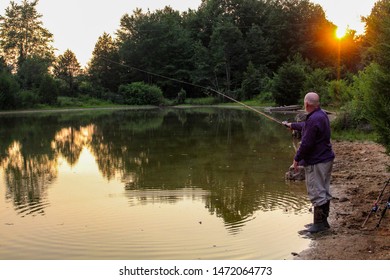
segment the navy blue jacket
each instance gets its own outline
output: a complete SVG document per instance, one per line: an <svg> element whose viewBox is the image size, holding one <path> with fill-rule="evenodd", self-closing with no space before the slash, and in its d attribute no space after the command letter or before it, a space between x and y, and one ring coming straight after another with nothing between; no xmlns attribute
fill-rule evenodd
<svg viewBox="0 0 390 280"><path fill-rule="evenodd" d="M320 108L318 108L306 116L308 117L305 122L291 124L291 128L302 132L302 137L300 146L294 158L300 165L311 165L328 162L334 159L335 157L330 140L331 135L329 118L326 113Z"/></svg>

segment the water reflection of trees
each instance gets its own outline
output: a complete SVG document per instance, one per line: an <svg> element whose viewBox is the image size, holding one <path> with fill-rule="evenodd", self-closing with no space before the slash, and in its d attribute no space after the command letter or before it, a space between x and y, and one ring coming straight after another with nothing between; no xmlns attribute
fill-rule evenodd
<svg viewBox="0 0 390 280"><path fill-rule="evenodd" d="M6 152L7 156L2 158L1 165L3 168L5 176L5 182L7 187L6 196L7 199L12 199L17 210L21 215L34 214L44 214L44 209L47 205L46 196L46 186L52 182L57 177L56 160L48 155L23 155L22 143L18 142L13 142Z"/></svg>
<svg viewBox="0 0 390 280"><path fill-rule="evenodd" d="M293 205L291 209L300 209L301 198L295 193L286 193L280 182L285 170L271 170L284 166L291 156L287 151L285 134L279 132L279 127L261 117L257 118L250 112L238 110L212 109L115 111L108 113L93 113L86 115L63 114L24 118L19 116L17 124L11 117L5 119L6 126L0 129L0 152L4 154L1 161L8 188L7 196L14 201L15 205L23 205L46 201L46 189L57 176L57 163L60 156L70 165L76 165L82 151L85 147L93 154L102 176L108 180L119 179L123 182L125 191L131 197L135 191L154 190L169 190L169 201L173 202L180 198L181 192L175 192L186 188L194 188L206 190L210 194L201 198L210 212L224 219L227 224L235 224L253 215L255 211L276 209ZM148 191L142 192L147 196Z"/></svg>
<svg viewBox="0 0 390 280"><path fill-rule="evenodd" d="M272 168L282 166L291 160L285 144L286 139L274 125L260 118L254 118L249 112L237 110L195 110L190 113L186 110L175 110L167 112L157 112L151 116L139 115L135 117L126 116L119 121L106 120L100 125L92 146L101 171L109 179L119 174L127 189L131 198L134 194L132 190L154 189L170 191L187 187L201 187L211 193L204 201L209 211L221 217L228 223L235 223L251 216L256 211L282 208L293 211L301 208L302 199L291 193L286 193L280 183L285 170L272 170ZM148 129L135 129L135 122L144 123L146 118L152 118ZM119 126L120 130L111 130L115 122ZM169 201L175 201L174 195L169 197ZM146 197L138 199L146 201ZM151 125L158 123L158 127Z"/></svg>
<svg viewBox="0 0 390 280"><path fill-rule="evenodd" d="M73 127L69 127L63 128L55 134L54 139L52 142L51 146L54 151L56 155L60 155L65 158L67 162L70 166L74 166L77 162L84 147L88 147L90 145L95 129L95 125L91 124L84 127L79 127L77 128Z"/></svg>
<svg viewBox="0 0 390 280"><path fill-rule="evenodd" d="M70 119L66 116L64 120L61 115L56 115L52 114L46 115L22 115L6 115L1 117L0 138L0 167L3 169L4 179L7 188L6 195L6 200L12 200L15 207L20 215L39 214L44 214L44 209L48 206L47 188L54 182L57 177L58 169L58 160L59 156L64 157L71 164L75 163L79 155L79 148L82 148L85 143L78 143L80 137L76 136L73 127L61 129L63 127L69 127L74 121L74 116ZM61 140L69 129L70 141Z"/></svg>

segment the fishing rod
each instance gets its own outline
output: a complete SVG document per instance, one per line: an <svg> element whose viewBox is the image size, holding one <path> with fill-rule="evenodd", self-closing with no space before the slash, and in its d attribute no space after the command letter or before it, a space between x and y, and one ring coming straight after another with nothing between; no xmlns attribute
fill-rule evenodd
<svg viewBox="0 0 390 280"><path fill-rule="evenodd" d="M372 213L376 213L378 211L379 207L378 203L380 203L380 201L382 198L384 192L390 182L390 177L385 183L385 184L380 193L378 196L377 200L374 203L374 204L371 209L365 220L361 226L363 228L368 220L370 216Z"/></svg>
<svg viewBox="0 0 390 280"><path fill-rule="evenodd" d="M383 210L382 211L381 216L376 226L377 229L379 227L382 220L385 215L385 214L388 208L389 210L390 208L390 195Z"/></svg>
<svg viewBox="0 0 390 280"><path fill-rule="evenodd" d="M270 116L266 114L265 113L258 110L257 109L247 105L246 104L239 101L231 97L216 90L210 88L208 89L226 98L243 106L255 112L260 114L269 119L277 123L285 126L282 122L282 121L277 120L277 119Z"/></svg>
<svg viewBox="0 0 390 280"><path fill-rule="evenodd" d="M232 101L265 117L268 119L273 121L281 125L285 125L282 122L277 119L270 116L265 113L260 111L255 108L241 102L221 92L211 88L195 84L174 78L162 75L148 71L132 66L114 61L110 59L103 57L103 59L109 62L114 63L123 67L126 67L146 74L151 75L165 79L184 84L203 89L207 91L211 91Z"/></svg>

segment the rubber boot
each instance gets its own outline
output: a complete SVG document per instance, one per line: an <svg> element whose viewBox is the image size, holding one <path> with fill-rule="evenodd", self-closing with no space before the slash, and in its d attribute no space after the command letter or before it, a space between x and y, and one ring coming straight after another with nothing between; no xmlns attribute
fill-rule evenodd
<svg viewBox="0 0 390 280"><path fill-rule="evenodd" d="M326 201L328 202L323 205L319 207L323 207L324 217L325 215L324 221L324 225L328 228L330 228L330 226L327 219L329 215L330 209L330 201ZM309 228L313 226L313 223L310 223L305 225L305 228Z"/></svg>
<svg viewBox="0 0 390 280"><path fill-rule="evenodd" d="M311 233L315 233L327 230L328 228L327 226L326 215L324 212L324 208L328 207L323 205L322 206L318 206L314 207L314 221L313 225L309 228L308 227L307 232Z"/></svg>
<svg viewBox="0 0 390 280"><path fill-rule="evenodd" d="M327 219L329 217L330 207L330 200L328 200L326 204L325 204L320 207L323 207L324 217L325 215L324 222L326 227L329 228L330 228L330 226Z"/></svg>

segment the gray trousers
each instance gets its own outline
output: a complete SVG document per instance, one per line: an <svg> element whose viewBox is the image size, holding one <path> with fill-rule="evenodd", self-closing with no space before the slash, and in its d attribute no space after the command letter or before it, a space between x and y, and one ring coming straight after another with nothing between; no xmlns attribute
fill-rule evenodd
<svg viewBox="0 0 390 280"><path fill-rule="evenodd" d="M305 174L306 184L308 196L313 206L320 206L326 203L332 198L330 191L330 182L332 169L333 165L333 161L311 165L305 166Z"/></svg>

